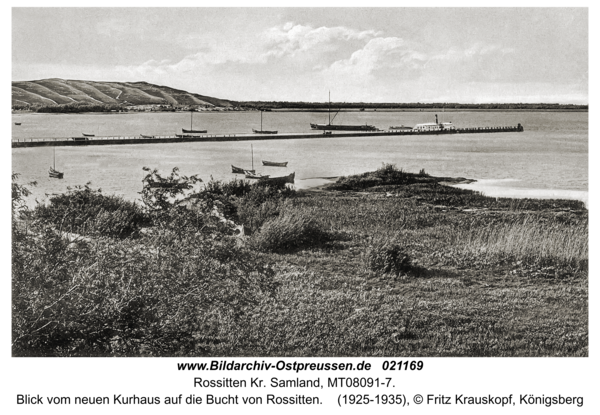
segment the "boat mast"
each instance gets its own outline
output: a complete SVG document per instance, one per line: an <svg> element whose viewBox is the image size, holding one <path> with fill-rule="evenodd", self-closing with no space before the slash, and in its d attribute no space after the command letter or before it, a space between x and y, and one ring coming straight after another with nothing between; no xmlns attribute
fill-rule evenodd
<svg viewBox="0 0 600 415"><path fill-rule="evenodd" d="M329 120L328 125L331 125L330 108L331 106L330 95L330 90L329 92L329 99L328 114Z"/></svg>
<svg viewBox="0 0 600 415"><path fill-rule="evenodd" d="M55 171L55 147L53 147L53 157L54 155L53 160L53 168Z"/></svg>
<svg viewBox="0 0 600 415"><path fill-rule="evenodd" d="M252 169L254 172L253 157L253 146L251 143L252 162ZM262 124L261 126L261 131L262 129Z"/></svg>
<svg viewBox="0 0 600 415"><path fill-rule="evenodd" d="M262 109L261 111L261 133L263 129L262 126Z"/></svg>
<svg viewBox="0 0 600 415"><path fill-rule="evenodd" d="M193 111L191 108L190 113L191 117L190 124L190 130L193 130L193 126L192 128L193 123L192 121L193 115Z"/></svg>

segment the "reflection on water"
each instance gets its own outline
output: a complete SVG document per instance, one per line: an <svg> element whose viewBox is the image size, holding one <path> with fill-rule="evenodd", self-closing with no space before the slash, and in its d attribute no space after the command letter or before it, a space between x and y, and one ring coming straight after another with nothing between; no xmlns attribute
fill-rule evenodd
<svg viewBox="0 0 600 415"><path fill-rule="evenodd" d="M267 141L186 143L56 148L56 168L66 174L63 180L49 179L47 173L53 159L53 148L35 148L13 149L13 172L21 173L21 182L35 180L39 185L33 190L36 197L43 198L45 193L64 192L68 186L83 185L91 181L92 188L102 188L105 193L122 195L129 199L137 199L145 166L156 168L167 175L175 166L185 175L197 174L204 180L229 180L237 176L231 173L231 165L251 168L274 177L296 172L296 187L315 186L315 178L355 174L375 170L384 163L393 163L407 171L414 172L424 169L431 175L470 178L480 180L471 187L500 197L499 191L514 197L572 197L587 200L588 174L588 142L587 113L542 112L445 112L445 120L453 122L457 127L515 125L519 122L526 127L523 133L508 133L429 136L406 136L339 138L334 135L312 139L273 140ZM172 134L190 126L189 113L94 114L62 115L37 114L13 115L13 121L22 122L21 126L13 126L13 138L50 137L66 137L88 132L104 135ZM194 128L206 128L211 133L247 132L260 127L260 116L258 112L239 113L218 113L194 114ZM341 123L367 123L383 128L399 124L409 125L430 121L434 114L423 112L362 112L358 113L340 113L335 121ZM325 113L271 112L263 114L263 127L284 132L309 131L309 122L321 122ZM262 159L289 162L286 168L261 166Z"/></svg>

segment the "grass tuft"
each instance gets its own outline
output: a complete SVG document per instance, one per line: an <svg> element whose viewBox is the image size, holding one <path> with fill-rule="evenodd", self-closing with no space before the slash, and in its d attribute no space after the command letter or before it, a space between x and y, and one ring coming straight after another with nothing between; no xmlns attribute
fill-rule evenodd
<svg viewBox="0 0 600 415"><path fill-rule="evenodd" d="M323 230L321 228L314 219L306 215L291 213L271 219L265 222L258 232L254 234L251 241L251 245L258 250L269 252L283 252L308 246L317 246L329 240L329 234Z"/></svg>
<svg viewBox="0 0 600 415"><path fill-rule="evenodd" d="M368 247L364 255L364 264L366 269L378 273L398 275L411 270L412 266L411 259L402 246L392 240L380 238L372 242Z"/></svg>

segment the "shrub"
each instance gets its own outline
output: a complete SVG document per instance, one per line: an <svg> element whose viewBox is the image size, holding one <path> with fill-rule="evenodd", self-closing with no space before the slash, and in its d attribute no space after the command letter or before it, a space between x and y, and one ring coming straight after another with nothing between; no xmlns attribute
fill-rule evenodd
<svg viewBox="0 0 600 415"><path fill-rule="evenodd" d="M236 207L237 216L237 220L248 228L252 232L257 230L268 220L279 216L284 208L285 200L294 197L296 194L295 190L285 187L265 186L253 184L249 192L238 198L233 201Z"/></svg>
<svg viewBox="0 0 600 415"><path fill-rule="evenodd" d="M252 236L251 245L256 248L263 251L278 252L282 252L310 245L317 245L330 239L328 233L322 230L315 220L306 215L294 213L288 213L281 216L266 221L257 233Z"/></svg>
<svg viewBox="0 0 600 415"><path fill-rule="evenodd" d="M149 223L150 219L135 203L127 201L117 196L107 196L102 194L100 189L92 190L88 184L83 187L79 186L74 189L69 188L67 193L51 197L48 206L37 205L33 212L33 218L39 222L52 225L60 230L91 236L104 236L120 238L126 238L135 232L142 226Z"/></svg>
<svg viewBox="0 0 600 415"><path fill-rule="evenodd" d="M140 193L144 204L149 210L156 211L169 209L173 206L175 201L183 199L194 186L197 182L202 182L202 180L196 176L183 176L179 174L179 170L176 166L168 177L164 177L159 174L157 169L152 170L147 167L143 167L144 171L148 172L143 181L143 188Z"/></svg>
<svg viewBox="0 0 600 415"><path fill-rule="evenodd" d="M240 197L250 192L252 187L252 183L247 180L235 178L228 182L214 180L211 176L211 180L205 184L204 192L220 195Z"/></svg>
<svg viewBox="0 0 600 415"><path fill-rule="evenodd" d="M377 239L369 245L364 256L365 269L379 273L399 275L400 273L409 271L412 268L411 259L405 251L403 247L391 240L383 239Z"/></svg>
<svg viewBox="0 0 600 415"><path fill-rule="evenodd" d="M140 355L205 355L218 343L227 343L236 329L236 323L250 305L274 291L273 270L256 255L237 246L235 240L214 234L208 235L189 230L182 233L164 232L143 239L143 245L133 240L112 241L99 239L91 242L85 252L68 248L68 243L48 227L40 236L30 236L13 244L13 354L39 356Z"/></svg>

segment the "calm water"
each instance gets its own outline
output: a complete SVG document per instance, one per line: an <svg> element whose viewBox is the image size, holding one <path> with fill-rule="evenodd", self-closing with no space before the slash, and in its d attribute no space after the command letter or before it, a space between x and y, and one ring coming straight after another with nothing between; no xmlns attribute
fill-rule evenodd
<svg viewBox="0 0 600 415"><path fill-rule="evenodd" d="M301 188L319 183L318 178L360 173L373 170L385 163L393 163L407 171L416 172L423 168L432 175L472 178L479 182L464 187L480 190L491 196L572 198L587 201L588 189L588 112L462 112L437 113L441 121L451 121L458 127L515 125L520 122L526 129L521 133L475 134L461 135L338 138L334 136L305 139L216 143L187 143L56 148L56 167L65 174L64 180L48 179L47 171L53 160L53 148L12 149L12 171L21 174L21 181L38 181L34 196L42 200L45 194L65 191L67 186L82 185L90 181L93 188L102 188L105 193L122 195L129 199L137 199L145 165L167 173L177 166L184 175L198 174L205 181L212 177L221 180L233 179L230 165L251 168L251 143L254 151L254 165L257 171L275 176L296 172L296 187ZM190 127L190 113L135 113L131 114L14 114L12 120L23 124L12 128L12 138L68 137L79 136L82 132L105 136L172 135ZM193 128L208 129L209 133L246 133L260 126L260 112L226 112L222 113L194 113ZM433 112L353 112L338 114L333 123L372 124L382 129L401 124L412 126L417 123L434 121ZM309 122L327 122L327 113L263 112L263 128L281 132L309 132ZM287 168L262 167L260 160L289 161Z"/></svg>

